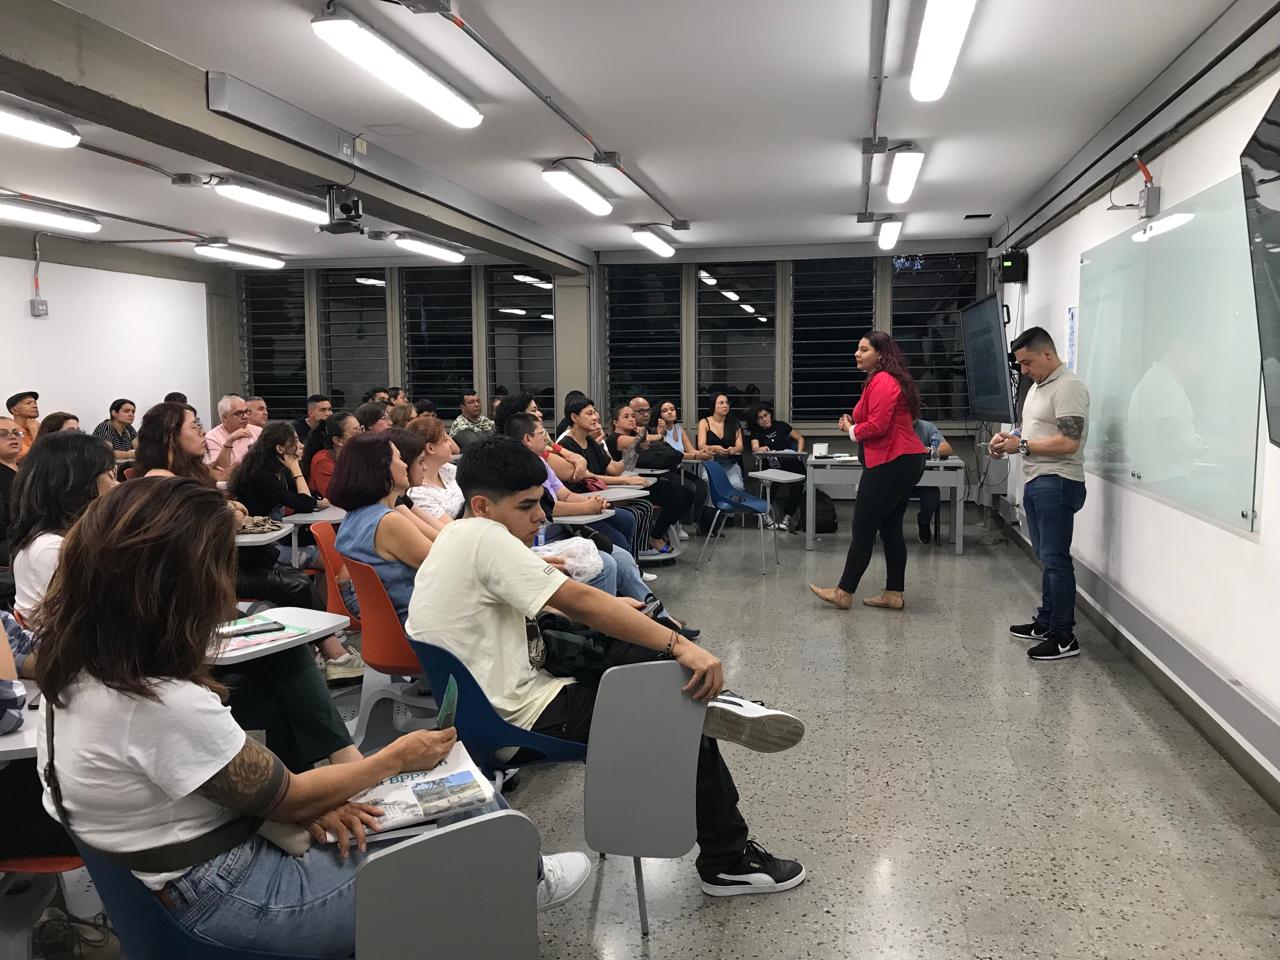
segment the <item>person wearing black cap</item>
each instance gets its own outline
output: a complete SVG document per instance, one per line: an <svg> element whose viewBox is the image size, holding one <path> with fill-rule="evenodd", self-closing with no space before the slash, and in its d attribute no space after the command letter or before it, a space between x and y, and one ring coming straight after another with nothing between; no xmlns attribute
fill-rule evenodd
<svg viewBox="0 0 1280 960"><path fill-rule="evenodd" d="M7 409L24 433L18 458L19 462L25 457L35 439L39 425L38 393L34 391L22 391L9 397L6 402Z"/></svg>

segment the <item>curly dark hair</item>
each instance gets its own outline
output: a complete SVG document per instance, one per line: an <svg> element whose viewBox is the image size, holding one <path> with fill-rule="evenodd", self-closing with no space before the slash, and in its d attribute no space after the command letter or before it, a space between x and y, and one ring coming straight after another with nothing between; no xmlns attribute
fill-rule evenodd
<svg viewBox="0 0 1280 960"><path fill-rule="evenodd" d="M351 413L336 412L311 430L305 443L300 463L300 467L305 477L309 478L312 461L321 450L327 450L334 455L334 439L342 436L346 422L354 419Z"/></svg>

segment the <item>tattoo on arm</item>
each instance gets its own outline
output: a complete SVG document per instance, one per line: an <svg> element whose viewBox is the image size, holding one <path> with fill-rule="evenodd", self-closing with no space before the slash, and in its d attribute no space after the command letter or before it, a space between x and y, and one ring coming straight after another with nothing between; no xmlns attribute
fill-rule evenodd
<svg viewBox="0 0 1280 960"><path fill-rule="evenodd" d="M243 814L265 818L275 809L286 793L289 781L289 772L280 759L268 749L250 738L246 738L243 748L227 765L197 789L197 793L213 802Z"/></svg>
<svg viewBox="0 0 1280 960"><path fill-rule="evenodd" d="M1083 433L1085 421L1083 417L1070 416L1057 418L1056 424L1060 433L1069 439L1077 441L1081 439Z"/></svg>

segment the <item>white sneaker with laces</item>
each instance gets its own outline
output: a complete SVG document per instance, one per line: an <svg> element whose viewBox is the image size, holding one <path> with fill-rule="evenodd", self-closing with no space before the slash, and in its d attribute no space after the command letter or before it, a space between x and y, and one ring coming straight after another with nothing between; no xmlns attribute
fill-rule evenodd
<svg viewBox="0 0 1280 960"><path fill-rule="evenodd" d="M336 659L326 661L324 665L325 676L327 682L347 681L362 677L366 666L360 653L349 647L345 647L347 653Z"/></svg>
<svg viewBox="0 0 1280 960"><path fill-rule="evenodd" d="M756 751L768 753L786 750L800 742L805 732L804 721L785 712L767 707L758 701L747 700L727 689L708 704L704 720L703 734L714 739L734 742Z"/></svg>
<svg viewBox="0 0 1280 960"><path fill-rule="evenodd" d="M543 875L538 883L537 900L539 913L548 910L567 902L581 888L591 873L591 860L583 853L574 851L546 856L542 857Z"/></svg>

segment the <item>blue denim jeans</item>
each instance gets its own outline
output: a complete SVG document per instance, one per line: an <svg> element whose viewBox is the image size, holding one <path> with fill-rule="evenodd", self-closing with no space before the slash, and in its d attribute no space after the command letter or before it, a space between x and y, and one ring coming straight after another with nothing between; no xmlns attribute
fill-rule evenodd
<svg viewBox="0 0 1280 960"><path fill-rule="evenodd" d="M1033 548L1042 567L1042 602L1035 619L1053 631L1070 632L1074 626L1074 609L1076 584L1073 564L1070 553L1073 534L1074 515L1083 507L1086 497L1085 483L1054 475L1045 475L1029 480L1024 489L1024 504Z"/></svg>
<svg viewBox="0 0 1280 960"><path fill-rule="evenodd" d="M335 845L315 845L301 858L292 857L257 835L235 848L189 870L186 874L166 885L165 891L174 905L170 910L178 923L200 938L228 948L320 957L350 957L355 951L355 876L364 856L354 849L346 860L340 859ZM490 804L437 821L440 826L508 808L500 793ZM540 860L536 871L530 870L531 883L541 871Z"/></svg>

